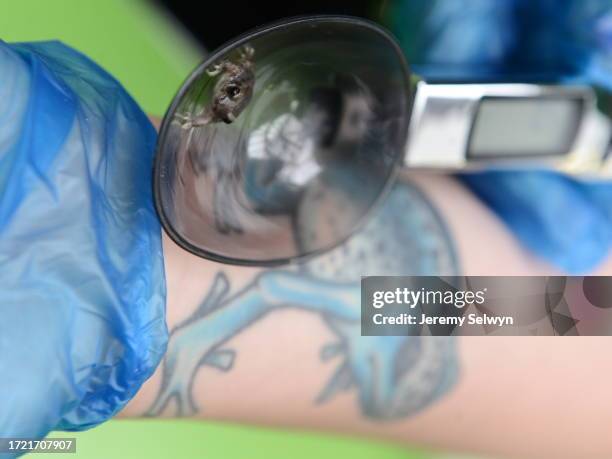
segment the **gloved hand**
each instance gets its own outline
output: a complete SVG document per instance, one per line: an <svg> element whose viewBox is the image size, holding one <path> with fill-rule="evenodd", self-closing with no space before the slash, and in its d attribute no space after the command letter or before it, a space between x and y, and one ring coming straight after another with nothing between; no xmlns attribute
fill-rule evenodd
<svg viewBox="0 0 612 459"><path fill-rule="evenodd" d="M606 0L398 0L387 13L389 25L400 41L415 72L433 78L453 78L469 81L495 80L508 81L545 81L556 80L579 81L612 88L612 2ZM605 182L589 183L546 171L500 171L461 174L460 179L497 214L529 249L570 273L583 273L594 267L608 255L612 240L612 184Z"/></svg>
<svg viewBox="0 0 612 459"><path fill-rule="evenodd" d="M165 289L160 228L152 205L151 166L156 132L150 122L118 82L90 60L59 42L7 44L0 41L0 416L0 437L43 437L52 429L81 430L105 421L125 405L155 369L165 351L167 336L165 320Z"/></svg>

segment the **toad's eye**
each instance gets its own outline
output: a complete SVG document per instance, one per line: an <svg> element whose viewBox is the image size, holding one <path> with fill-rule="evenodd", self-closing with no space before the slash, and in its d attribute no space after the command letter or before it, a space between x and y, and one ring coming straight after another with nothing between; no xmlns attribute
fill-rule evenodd
<svg viewBox="0 0 612 459"><path fill-rule="evenodd" d="M228 95L230 99L233 99L240 95L241 90L240 89L238 86L235 86L231 85L233 86L228 86L226 90L226 94Z"/></svg>

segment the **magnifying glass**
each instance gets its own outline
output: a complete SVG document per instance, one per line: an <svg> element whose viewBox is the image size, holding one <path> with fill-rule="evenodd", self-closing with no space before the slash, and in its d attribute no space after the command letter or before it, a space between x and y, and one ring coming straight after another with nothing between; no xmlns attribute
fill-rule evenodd
<svg viewBox="0 0 612 459"><path fill-rule="evenodd" d="M410 77L407 64L398 45L388 33L373 23L356 18L319 16L292 19L256 30L240 37L215 52L193 72L179 91L164 118L159 134L154 173L154 189L157 210L166 232L181 246L194 254L221 262L245 265L268 266L292 262L333 248L351 235L385 193L404 155L410 108Z"/></svg>
<svg viewBox="0 0 612 459"><path fill-rule="evenodd" d="M547 167L567 173L601 177L612 176L610 155L612 99L608 93L586 85L431 81L410 73L403 54L392 36L373 22L344 16L317 16L286 20L245 34L213 53L184 83L163 120L158 141L154 175L156 207L165 230L180 246L199 256L227 263L260 266L277 265L301 260L336 247L355 232L385 194L399 169L405 168L453 171L493 167L498 168Z"/></svg>

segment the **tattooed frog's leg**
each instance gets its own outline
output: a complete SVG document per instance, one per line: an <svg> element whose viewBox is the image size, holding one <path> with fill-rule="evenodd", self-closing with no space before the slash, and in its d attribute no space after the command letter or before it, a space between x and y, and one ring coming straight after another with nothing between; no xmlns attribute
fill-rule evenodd
<svg viewBox="0 0 612 459"><path fill-rule="evenodd" d="M218 274L208 295L196 312L190 319L177 327L171 335L164 365L160 394L148 414L152 416L159 415L171 400L176 399L178 416L194 414L198 409L192 398L192 384L198 370L202 365L209 365L225 371L231 369L234 359L234 351L223 348L223 344L255 321L261 318L273 308L294 304L306 309L320 311L345 319L355 320L358 316L358 310L353 306L359 301L360 295L359 287L355 285L338 284L314 279L293 272L277 271L268 271L261 274L250 284L233 296L228 296L229 284L226 276L222 273Z"/></svg>
<svg viewBox="0 0 612 459"><path fill-rule="evenodd" d="M337 371L319 397L320 402L328 400L339 391L353 389L357 391L362 412L369 417L381 419L394 419L416 412L446 393L456 379L457 369L454 337L419 337L421 330L417 327L409 333L416 336L387 336L375 337L361 336L360 322L341 321L334 317L323 315L327 323L339 339L323 349L322 358L340 357ZM455 251L444 223L424 195L414 186L405 184L395 186L385 202L359 232L341 247L309 261L304 267L305 271L320 278L357 282L362 275L457 275L459 271ZM299 226L304 229L302 244L310 244L309 238L314 238L316 233L309 236L314 228L331 224L324 215L318 214L319 221L311 219L309 232L306 222Z"/></svg>
<svg viewBox="0 0 612 459"><path fill-rule="evenodd" d="M376 419L395 419L413 414L442 396L454 382L457 373L456 356L453 338L434 336L361 336L360 324L328 319L329 325L338 335L341 340L325 347L322 352L322 358L326 360L339 356L344 357L337 370L316 401L324 402L333 397L336 393L353 388L357 389L362 413Z"/></svg>

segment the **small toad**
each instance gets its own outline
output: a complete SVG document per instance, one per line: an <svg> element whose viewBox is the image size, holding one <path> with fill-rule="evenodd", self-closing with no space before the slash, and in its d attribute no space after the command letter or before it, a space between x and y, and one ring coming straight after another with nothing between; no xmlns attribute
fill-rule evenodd
<svg viewBox="0 0 612 459"><path fill-rule="evenodd" d="M184 128L188 129L217 122L232 123L246 107L252 98L255 79L253 58L255 49L247 45L242 50L236 63L225 60L213 66L213 68L207 71L208 75L213 76L220 75L214 87L211 104L194 117L188 117L180 116Z"/></svg>

